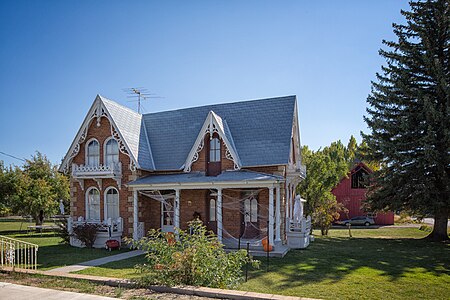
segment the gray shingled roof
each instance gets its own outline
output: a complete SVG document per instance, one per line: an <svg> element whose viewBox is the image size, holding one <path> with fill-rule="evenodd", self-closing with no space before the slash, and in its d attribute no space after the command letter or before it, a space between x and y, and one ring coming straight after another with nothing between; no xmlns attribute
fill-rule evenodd
<svg viewBox="0 0 450 300"><path fill-rule="evenodd" d="M182 168L191 149L209 112L214 111L225 123L227 137L232 136L233 145L241 161L243 167L266 165L274 165L287 164L289 159L291 137L296 97L292 96L221 104L220 104L147 114L143 114L143 121L145 125L155 165L155 170L178 170Z"/></svg>
<svg viewBox="0 0 450 300"><path fill-rule="evenodd" d="M143 126L142 115L136 112L102 96L100 96L101 99L112 118L120 133L124 139L130 150L132 155L137 161L140 168L148 170L154 170L155 168L150 147L147 139L145 127Z"/></svg>
<svg viewBox="0 0 450 300"><path fill-rule="evenodd" d="M202 172L182 173L174 174L156 175L152 175L138 179L127 184L129 186L156 184L192 183L236 182L269 181L283 180L282 176L261 173L244 170L238 171L227 171L223 172L217 176L207 176Z"/></svg>

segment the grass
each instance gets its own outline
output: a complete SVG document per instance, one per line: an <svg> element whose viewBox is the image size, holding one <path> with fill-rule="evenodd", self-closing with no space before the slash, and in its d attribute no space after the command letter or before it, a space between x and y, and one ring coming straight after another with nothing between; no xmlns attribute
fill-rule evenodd
<svg viewBox="0 0 450 300"><path fill-rule="evenodd" d="M328 299L406 299L410 298L433 299L446 299L450 293L450 245L419 240L429 234L414 228L381 228L377 229L352 229L353 238L348 238L348 230L342 229L331 230L328 237L318 237L307 249L290 251L284 259L271 259L269 272L266 272L265 260L263 260L260 270L252 271L248 282L241 285L239 289L258 292Z"/></svg>
<svg viewBox="0 0 450 300"><path fill-rule="evenodd" d="M80 271L74 272L78 274L83 274L97 276L104 276L116 278L122 278L131 279L136 278L140 276L134 267L136 265L145 263L145 256L143 255L138 256L123 260L109 263L102 265L98 267L94 267L88 268Z"/></svg>
<svg viewBox="0 0 450 300"><path fill-rule="evenodd" d="M305 250L292 250L282 259L270 258L270 270L266 273L266 260L262 258L260 270L252 270L249 275L249 281L239 286L240 290L296 296L329 299L417 299L447 299L450 292L450 244L434 243L422 240L428 233L415 228L399 228L392 227L373 229L352 229L353 238L348 238L348 229L332 229L327 237L316 236L316 240ZM133 278L139 276L135 271L134 265L145 262L144 256L140 256L121 261L83 270L77 273L101 276L124 278Z"/></svg>
<svg viewBox="0 0 450 300"><path fill-rule="evenodd" d="M6 221L2 220L0 223L0 235L4 235L13 238L39 245L38 256L38 268L41 270L47 270L59 267L75 264L86 261L120 253L129 250L125 249L119 251L108 251L104 249L92 249L71 247L71 246L65 244L61 244L61 238L57 236L52 232L45 232L41 235L40 233L27 233L26 230L26 225L23 226L25 229L21 231L17 230L20 228L20 221Z"/></svg>

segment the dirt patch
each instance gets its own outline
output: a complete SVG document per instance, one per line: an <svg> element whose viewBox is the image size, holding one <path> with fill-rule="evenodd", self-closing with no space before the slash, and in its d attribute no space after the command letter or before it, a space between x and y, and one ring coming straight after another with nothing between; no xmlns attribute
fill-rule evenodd
<svg viewBox="0 0 450 300"><path fill-rule="evenodd" d="M18 284L37 287L54 289L59 290L98 295L129 300L146 300L150 299L171 300L184 300L188 299L197 300L203 300L214 299L210 298L189 295L185 295L165 293L160 293L144 288L136 288L114 287L95 283L85 280L78 280L67 278L62 278L40 275L35 275L16 273L0 273L0 281L5 282Z"/></svg>

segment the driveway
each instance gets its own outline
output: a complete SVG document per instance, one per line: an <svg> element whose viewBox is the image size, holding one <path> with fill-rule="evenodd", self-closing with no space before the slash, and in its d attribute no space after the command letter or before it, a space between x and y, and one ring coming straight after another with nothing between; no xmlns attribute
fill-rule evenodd
<svg viewBox="0 0 450 300"><path fill-rule="evenodd" d="M117 298L104 297L102 296L84 294L80 293L71 292L54 290L29 286L20 285L9 283L0 282L0 300L14 299L15 300L112 300Z"/></svg>

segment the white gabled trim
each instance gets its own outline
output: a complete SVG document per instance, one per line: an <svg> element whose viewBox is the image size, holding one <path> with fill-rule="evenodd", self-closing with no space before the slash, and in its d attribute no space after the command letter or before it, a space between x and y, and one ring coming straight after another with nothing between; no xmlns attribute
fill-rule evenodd
<svg viewBox="0 0 450 300"><path fill-rule="evenodd" d="M139 168L139 165L137 161L119 130L116 124L112 118L110 113L103 102L101 95L97 95L82 124L77 134L63 160L59 168L59 171L67 174L70 168L72 160L79 152L80 146L85 140L87 135L87 131L91 123L95 119L97 119L97 126L100 126L101 117L105 117L109 120L111 127L111 134L117 141L119 145L119 150L130 157L131 163L135 167Z"/></svg>
<svg viewBox="0 0 450 300"><path fill-rule="evenodd" d="M207 116L194 144L193 145L185 162L183 166L184 168L184 172L190 172L193 163L198 160L199 156L199 152L203 149L204 145L204 138L207 133L212 137L213 133L217 133L222 140L226 148L226 158L233 161L235 170L239 170L241 167L241 163L237 153L234 150L231 143L226 136L224 130L222 119L217 114L212 111L210 111Z"/></svg>

